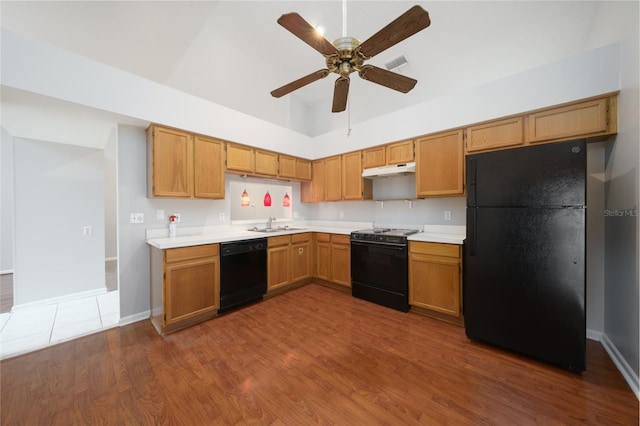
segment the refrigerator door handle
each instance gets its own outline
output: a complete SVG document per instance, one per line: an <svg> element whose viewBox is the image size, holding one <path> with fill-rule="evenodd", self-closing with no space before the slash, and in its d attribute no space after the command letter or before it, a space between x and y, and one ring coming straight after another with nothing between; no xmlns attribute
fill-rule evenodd
<svg viewBox="0 0 640 426"><path fill-rule="evenodd" d="M476 244L477 222L477 210L478 209L474 208L469 209L470 214L468 216L468 221L471 222L467 224L467 237L466 242L468 245L468 250L469 256L475 256Z"/></svg>

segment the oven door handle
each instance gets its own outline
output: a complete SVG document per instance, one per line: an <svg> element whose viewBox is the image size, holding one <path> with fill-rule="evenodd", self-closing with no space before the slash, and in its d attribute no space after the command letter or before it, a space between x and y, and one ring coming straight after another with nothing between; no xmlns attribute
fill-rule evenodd
<svg viewBox="0 0 640 426"><path fill-rule="evenodd" d="M351 245L366 247L374 248L379 247L392 250L401 251L406 250L407 246L406 244L387 243L383 242L369 242L351 241Z"/></svg>

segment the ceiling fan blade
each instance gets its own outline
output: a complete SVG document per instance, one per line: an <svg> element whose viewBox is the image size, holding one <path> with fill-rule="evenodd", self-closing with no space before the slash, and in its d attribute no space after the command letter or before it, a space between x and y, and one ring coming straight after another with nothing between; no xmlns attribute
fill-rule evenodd
<svg viewBox="0 0 640 426"><path fill-rule="evenodd" d="M390 23L361 44L356 50L366 59L370 58L398 43L427 27L430 25L430 19L428 13L420 6L416 5Z"/></svg>
<svg viewBox="0 0 640 426"><path fill-rule="evenodd" d="M307 75L301 78L287 84L279 88L272 91L271 94L274 97L278 98L309 84L325 77L331 72L327 69L322 69Z"/></svg>
<svg viewBox="0 0 640 426"><path fill-rule="evenodd" d="M331 43L318 33L312 25L311 25L298 14L294 12L292 13L284 14L276 21L282 26L300 39L325 56L334 54L338 54L337 49Z"/></svg>
<svg viewBox="0 0 640 426"><path fill-rule="evenodd" d="M377 67L370 65L365 65L359 72L360 77L364 79L403 93L406 93L413 89L417 82L417 80Z"/></svg>
<svg viewBox="0 0 640 426"><path fill-rule="evenodd" d="M335 81L334 86L334 92L333 99L332 112L341 112L345 110L347 102L349 88L350 78L342 76Z"/></svg>

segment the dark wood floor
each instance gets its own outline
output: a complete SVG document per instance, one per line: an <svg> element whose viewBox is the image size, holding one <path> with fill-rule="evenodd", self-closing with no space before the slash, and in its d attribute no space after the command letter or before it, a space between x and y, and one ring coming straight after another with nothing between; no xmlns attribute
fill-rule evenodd
<svg viewBox="0 0 640 426"><path fill-rule="evenodd" d="M355 425L474 424L607 424L638 425L638 400L598 342L589 341L587 371L578 375L467 340L462 328L419 315L394 311L352 297L348 294L313 283L163 338L157 335L148 321L110 330L0 362L2 425L169 424L181 425L246 424L292 425L322 424Z"/></svg>

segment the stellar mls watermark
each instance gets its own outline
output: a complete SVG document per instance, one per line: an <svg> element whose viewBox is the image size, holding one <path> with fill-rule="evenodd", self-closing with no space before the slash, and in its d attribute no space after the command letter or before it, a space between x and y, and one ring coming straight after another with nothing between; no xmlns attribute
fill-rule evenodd
<svg viewBox="0 0 640 426"><path fill-rule="evenodd" d="M635 217L639 216L639 210L637 209L617 209L613 210L604 210L604 216L607 217Z"/></svg>

